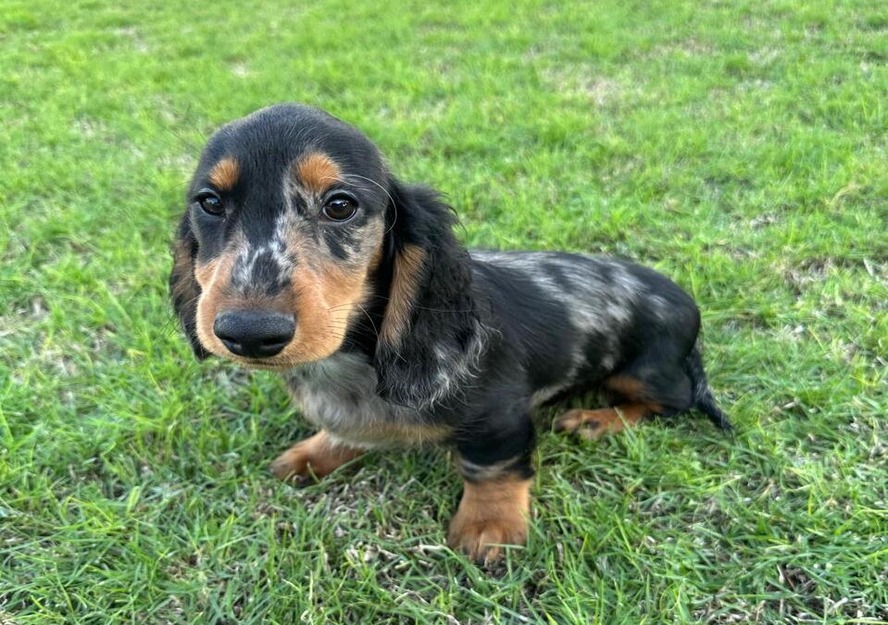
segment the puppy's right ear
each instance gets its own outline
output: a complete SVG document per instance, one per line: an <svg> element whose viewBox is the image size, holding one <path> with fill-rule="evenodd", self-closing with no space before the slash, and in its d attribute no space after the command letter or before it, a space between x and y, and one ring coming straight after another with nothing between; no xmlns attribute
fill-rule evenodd
<svg viewBox="0 0 888 625"><path fill-rule="evenodd" d="M179 225L173 247L173 255L174 261L169 280L170 295L174 310L183 328L197 359L203 360L211 354L203 347L198 339L196 325L197 305L201 293L201 289L194 275L195 264L198 248L198 242L193 232L188 214L186 213Z"/></svg>

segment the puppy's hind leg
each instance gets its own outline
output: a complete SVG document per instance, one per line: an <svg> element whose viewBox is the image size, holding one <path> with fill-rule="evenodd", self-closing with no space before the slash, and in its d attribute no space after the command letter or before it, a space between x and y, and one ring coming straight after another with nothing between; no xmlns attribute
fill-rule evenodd
<svg viewBox="0 0 888 625"><path fill-rule="evenodd" d="M648 405L641 403L627 403L611 407L593 410L579 409L573 409L559 415L555 421L555 429L559 431L574 433L588 440L594 440L606 434L619 432L628 426L636 425L646 417L655 414Z"/></svg>
<svg viewBox="0 0 888 625"><path fill-rule="evenodd" d="M593 410L579 409L570 410L557 417L554 424L556 430L575 433L588 440L594 440L606 434L620 432L626 427L636 425L648 417L666 412L667 409L662 401L657 398L658 394L653 386L631 373L622 372L605 379L602 385L603 394L609 398L610 407ZM688 387L687 379L683 386Z"/></svg>
<svg viewBox="0 0 888 625"><path fill-rule="evenodd" d="M602 385L604 393L610 396L612 407L598 410L571 410L558 417L555 423L556 429L577 433L587 439L595 439L606 433L618 432L628 425L635 424L649 416L671 416L686 413L694 407L707 415L712 422L723 430L730 431L732 427L726 416L717 405L706 380L698 345L683 358L669 357L668 345L660 349L652 349L650 354L656 354L656 359L647 355L634 361L604 381Z"/></svg>

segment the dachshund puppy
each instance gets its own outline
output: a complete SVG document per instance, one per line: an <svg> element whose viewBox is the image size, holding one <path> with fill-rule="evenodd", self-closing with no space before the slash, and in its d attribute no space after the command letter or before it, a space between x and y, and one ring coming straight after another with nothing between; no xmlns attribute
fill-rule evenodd
<svg viewBox="0 0 888 625"><path fill-rule="evenodd" d="M278 478L320 478L369 449L435 443L450 445L465 486L461 501L449 527L448 544L479 561L498 559L503 545L526 543L534 442L531 409L542 404L599 390L610 407L568 411L555 421L558 428L591 438L653 415L676 415L696 407L723 429L731 427L710 393L698 349L699 313L691 297L662 275L629 262L554 252L468 252L454 237L455 214L432 189L400 183L392 174L377 149L362 133L321 111L301 105L272 106L222 127L207 143L188 192L188 206L178 229L170 285L174 308L198 358L214 354L244 366L281 372L304 417L318 428L317 434L292 446L271 465Z"/></svg>

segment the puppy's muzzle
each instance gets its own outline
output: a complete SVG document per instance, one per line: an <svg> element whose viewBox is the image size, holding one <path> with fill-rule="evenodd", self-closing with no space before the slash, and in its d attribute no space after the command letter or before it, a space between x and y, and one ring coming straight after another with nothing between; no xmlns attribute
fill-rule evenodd
<svg viewBox="0 0 888 625"><path fill-rule="evenodd" d="M277 355L288 345L293 338L296 327L295 318L291 315L269 310L248 310L230 310L221 312L215 319L213 329L215 334L232 354L248 358L267 358Z"/></svg>

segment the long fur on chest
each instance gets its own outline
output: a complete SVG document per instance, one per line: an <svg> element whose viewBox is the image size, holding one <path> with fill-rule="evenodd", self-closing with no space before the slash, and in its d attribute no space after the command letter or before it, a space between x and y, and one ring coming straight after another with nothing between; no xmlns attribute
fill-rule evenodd
<svg viewBox="0 0 888 625"><path fill-rule="evenodd" d="M360 354L340 353L329 358L293 369L284 376L293 399L306 419L321 429L327 430L335 439L352 446L367 448L413 445L440 441L448 435L449 428L431 423L420 412L387 402L377 394L377 377L375 369Z"/></svg>

